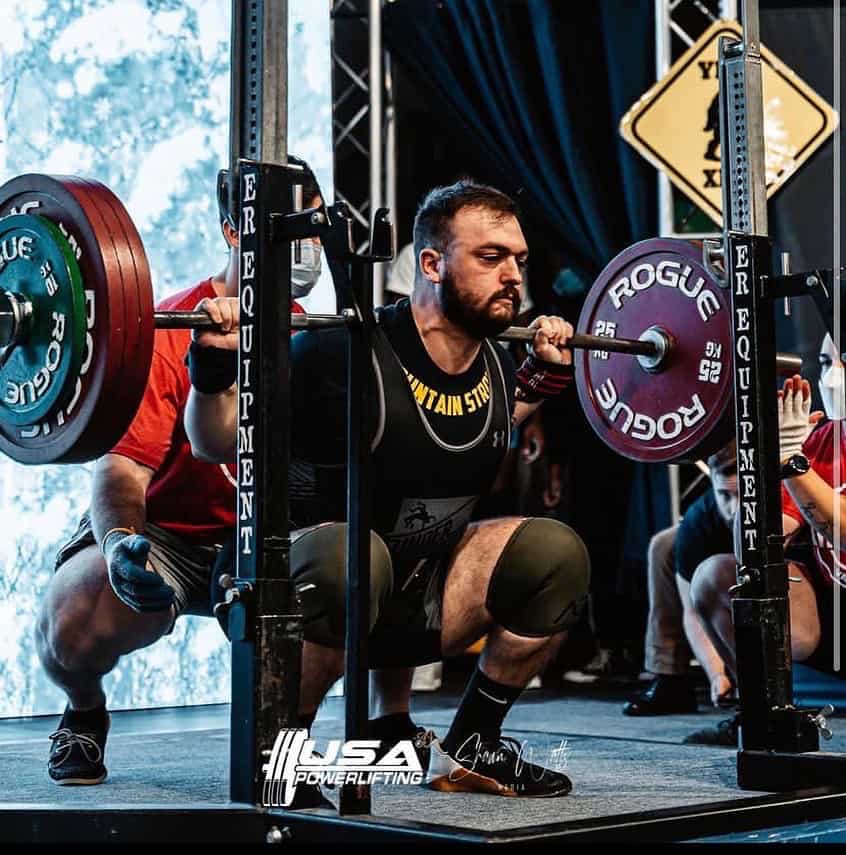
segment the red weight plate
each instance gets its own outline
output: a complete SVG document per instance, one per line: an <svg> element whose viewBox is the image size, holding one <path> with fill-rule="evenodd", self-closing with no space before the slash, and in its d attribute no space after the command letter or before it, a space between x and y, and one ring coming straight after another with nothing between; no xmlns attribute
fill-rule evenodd
<svg viewBox="0 0 846 855"><path fill-rule="evenodd" d="M733 402L731 323L729 295L702 266L701 251L686 241L656 238L630 246L607 265L587 295L577 326L580 333L638 340L650 328L660 328L670 335L672 347L658 370L651 374L634 355L578 349L574 354L577 388L584 412L597 435L611 448L629 459L645 462L668 462L699 458L715 451L731 437Z"/></svg>
<svg viewBox="0 0 846 855"><path fill-rule="evenodd" d="M154 338L154 320L150 271L140 238L128 214L119 199L104 185L92 180L82 180L81 184L102 213L113 232L113 244L123 278L127 325L126 350L127 356L124 362L124 379L120 393L121 421L126 421L120 438L137 411L147 385L152 357Z"/></svg>
<svg viewBox="0 0 846 855"><path fill-rule="evenodd" d="M68 404L37 425L15 426L0 423L0 451L19 462L33 464L81 462L94 458L89 430L107 435L124 415L114 409L123 378L126 326L122 276L113 246L111 233L100 212L72 177L30 174L17 177L0 187L0 216L15 212L39 214L54 222L66 236L77 255L85 287L88 331L86 349L75 392ZM100 450L106 445L106 439L94 444Z"/></svg>
<svg viewBox="0 0 846 855"><path fill-rule="evenodd" d="M122 225L127 250L134 266L138 292L138 311L137 320L140 331L137 354L139 365L137 375L146 385L155 340L154 292L150 268L142 240L128 212L118 197L102 185L97 185L106 191L106 197L113 210L115 215Z"/></svg>
<svg viewBox="0 0 846 855"><path fill-rule="evenodd" d="M74 449L74 458L79 461L94 459L108 452L124 433L137 408L137 398L133 397L130 379L138 333L136 320L137 310L137 289L132 267L126 268L121 262L127 251L121 225L114 216L109 205L80 178L64 178L65 186L85 205L87 210L96 212L96 217L92 216L100 231L104 254L109 257L114 274L110 279L109 301L113 308L122 307L124 330L124 353L117 385L109 393L108 417L93 422ZM143 394L144 383L140 383Z"/></svg>

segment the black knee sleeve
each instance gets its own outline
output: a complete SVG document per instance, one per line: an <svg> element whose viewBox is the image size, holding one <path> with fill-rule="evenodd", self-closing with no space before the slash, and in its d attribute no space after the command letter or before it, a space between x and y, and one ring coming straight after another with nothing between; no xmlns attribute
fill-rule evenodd
<svg viewBox="0 0 846 855"><path fill-rule="evenodd" d="M345 558L346 524L330 523L309 529L294 540L291 549L291 575L294 580L304 619L304 635L307 640L329 647L342 648L345 643L345 613L346 603ZM393 578L391 558L384 542L377 534L371 532L370 553L370 629L374 626L384 605L392 593Z"/></svg>
<svg viewBox="0 0 846 855"><path fill-rule="evenodd" d="M588 593L590 574L590 561L586 547L575 531L565 524L546 518L529 518L515 531L501 554L490 580L486 603L487 608L497 623L515 634L527 637L545 637L561 632L573 624L580 614Z"/></svg>

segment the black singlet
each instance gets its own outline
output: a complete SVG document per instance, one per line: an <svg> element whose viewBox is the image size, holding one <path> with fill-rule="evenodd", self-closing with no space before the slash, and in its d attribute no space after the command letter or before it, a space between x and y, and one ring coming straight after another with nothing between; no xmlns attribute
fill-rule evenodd
<svg viewBox="0 0 846 855"><path fill-rule="evenodd" d="M515 383L515 367L508 353L493 341L485 341L469 370L459 375L446 375L429 358L413 320L408 300L380 310L374 339L372 396L368 411L368 434L372 439L372 525L388 545L395 562L404 565L444 553L455 546L468 523L478 497L490 489L508 447ZM290 488L292 523L297 526L345 518L346 332L329 329L297 334L292 341L292 459Z"/></svg>

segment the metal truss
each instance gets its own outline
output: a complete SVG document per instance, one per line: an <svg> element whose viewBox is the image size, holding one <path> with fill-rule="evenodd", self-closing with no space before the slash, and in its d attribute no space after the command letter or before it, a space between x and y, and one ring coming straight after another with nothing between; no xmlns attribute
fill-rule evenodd
<svg viewBox="0 0 846 855"><path fill-rule="evenodd" d="M661 79L678 57L692 45L718 19L737 19L737 0L655 0L656 79ZM665 236L694 237L703 235L677 229L675 207L680 199L689 205L689 214L683 220L699 210L698 206L673 187L666 174L659 171L658 181L660 234ZM720 230L715 226L712 232L704 233L716 235Z"/></svg>
<svg viewBox="0 0 846 855"><path fill-rule="evenodd" d="M373 212L384 205L395 211L395 171L393 94L389 56L383 50L381 34L381 0L331 0L334 180L336 200L348 204L355 222L354 233L359 252L367 250ZM384 287L384 267L378 264L374 269L374 302L381 305ZM375 79L379 85L370 85Z"/></svg>

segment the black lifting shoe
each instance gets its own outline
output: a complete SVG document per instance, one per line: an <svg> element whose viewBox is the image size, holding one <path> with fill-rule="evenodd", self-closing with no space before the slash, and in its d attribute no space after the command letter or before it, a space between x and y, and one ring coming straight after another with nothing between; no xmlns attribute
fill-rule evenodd
<svg viewBox="0 0 846 855"><path fill-rule="evenodd" d="M735 748L739 747L740 714L736 713L733 717L718 722L716 726L693 732L684 738L683 743L688 744L694 744Z"/></svg>
<svg viewBox="0 0 846 855"><path fill-rule="evenodd" d="M66 708L58 728L48 737L52 742L48 763L48 773L52 780L60 785L95 785L104 781L108 773L103 760L110 718L104 706L96 710L77 712Z"/></svg>
<svg viewBox="0 0 846 855"><path fill-rule="evenodd" d="M679 676L657 675L646 688L624 704L622 712L629 716L650 716L676 714L696 713L698 708L695 690L688 676Z"/></svg>
<svg viewBox="0 0 846 855"><path fill-rule="evenodd" d="M572 788L572 782L566 775L529 762L523 744L510 737L501 736L497 739L484 741L478 739L468 740L456 753L456 757L447 754L436 739L431 745L431 755L426 782L432 789L447 792L475 792L514 797L552 797L568 795Z"/></svg>

